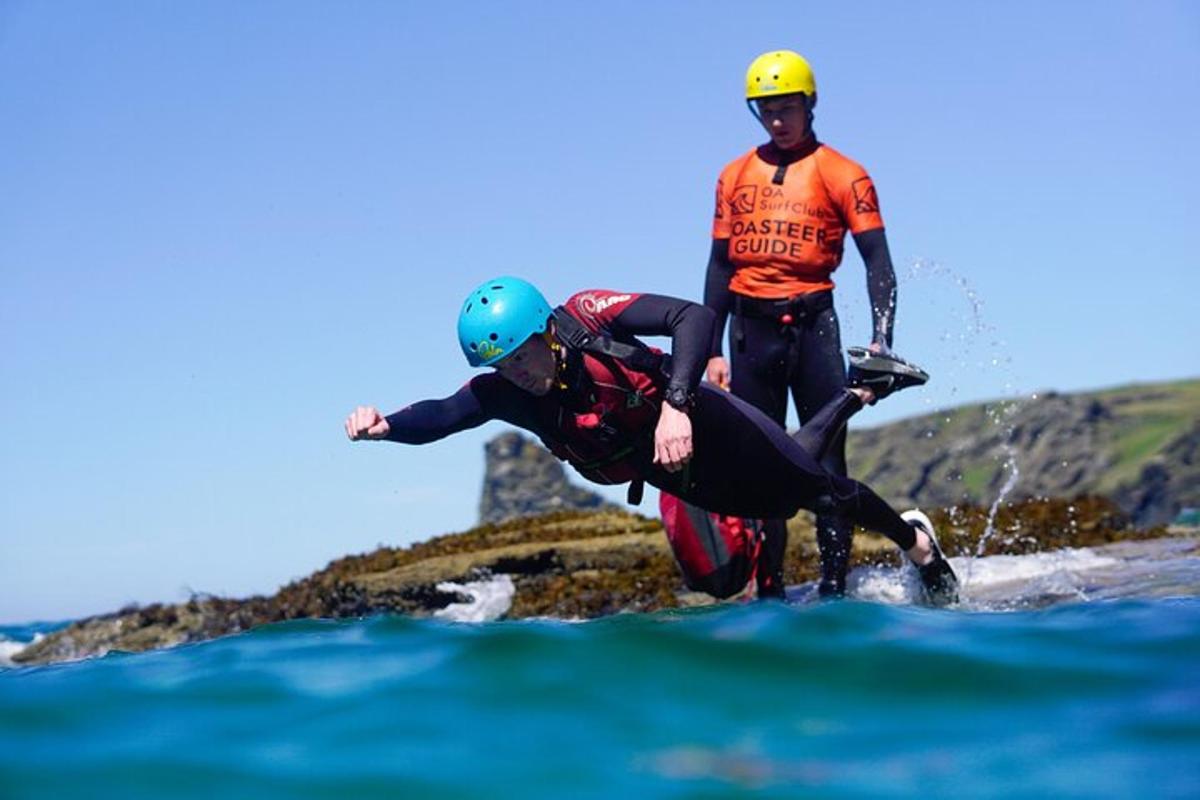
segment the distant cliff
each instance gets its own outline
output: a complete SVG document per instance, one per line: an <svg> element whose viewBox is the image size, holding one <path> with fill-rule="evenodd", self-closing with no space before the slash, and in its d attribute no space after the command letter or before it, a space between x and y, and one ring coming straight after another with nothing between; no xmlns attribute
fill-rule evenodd
<svg viewBox="0 0 1200 800"><path fill-rule="evenodd" d="M1180 382L1140 385L1088 393L1064 394L1049 392L1016 400L959 407L875 428L851 431L848 447L852 473L895 503L928 506L992 502L1016 469L1017 476L1009 498L1070 497L1083 493L1112 498L1139 525L1164 524L1175 518L1183 508L1200 506L1200 379Z"/></svg>
<svg viewBox="0 0 1200 800"><path fill-rule="evenodd" d="M518 433L510 432L494 437L485 447L485 474L479 509L479 523L497 523L514 518L564 510L602 510L614 508L604 497L568 482L561 462L542 447Z"/></svg>

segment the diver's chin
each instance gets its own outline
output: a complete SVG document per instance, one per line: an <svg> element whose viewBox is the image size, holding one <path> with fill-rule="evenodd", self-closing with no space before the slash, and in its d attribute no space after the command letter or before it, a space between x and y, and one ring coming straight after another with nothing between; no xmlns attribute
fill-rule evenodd
<svg viewBox="0 0 1200 800"><path fill-rule="evenodd" d="M552 379L543 380L529 386L523 387L530 394L540 397L548 394L552 386Z"/></svg>

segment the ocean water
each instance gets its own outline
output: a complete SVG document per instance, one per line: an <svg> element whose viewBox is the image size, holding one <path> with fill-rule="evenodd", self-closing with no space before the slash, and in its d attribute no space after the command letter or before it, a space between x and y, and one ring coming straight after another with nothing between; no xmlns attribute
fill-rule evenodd
<svg viewBox="0 0 1200 800"><path fill-rule="evenodd" d="M872 572L857 576L859 599L835 603L749 604L617 617L578 623L548 620L464 622L396 617L282 623L224 639L144 654L120 654L55 666L0 670L0 798L446 798L495 796L614 798L837 797L1200 797L1200 615L1194 547L1184 542L1175 553L1128 546L1005 561L979 560L973 566L967 603L950 611L893 604L905 593L903 575ZM8 640L27 641L48 625L0 629Z"/></svg>

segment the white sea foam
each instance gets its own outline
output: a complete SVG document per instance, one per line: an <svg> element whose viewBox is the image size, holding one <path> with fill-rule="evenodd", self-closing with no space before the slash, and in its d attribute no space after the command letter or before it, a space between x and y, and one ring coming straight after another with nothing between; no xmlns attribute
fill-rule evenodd
<svg viewBox="0 0 1200 800"><path fill-rule="evenodd" d="M0 668L16 666L11 658L19 652L31 644L43 638L43 634L36 634L32 642L15 641L0 635Z"/></svg>
<svg viewBox="0 0 1200 800"><path fill-rule="evenodd" d="M1015 605L1039 602L1049 598L1087 598L1088 574L1118 565L1121 560L1098 554L1090 549L1065 549L1024 555L1000 555L977 558L957 557L948 559L959 577L970 576L962 585L960 594L965 604L987 607L997 603ZM895 567L871 567L854 570L848 577L847 587L850 596L863 600L895 604L906 604L919 601L922 595L915 569Z"/></svg>
<svg viewBox="0 0 1200 800"><path fill-rule="evenodd" d="M4 639L0 639L0 668L13 666L12 656L24 648L27 644Z"/></svg>
<svg viewBox="0 0 1200 800"><path fill-rule="evenodd" d="M981 588L1016 581L1027 581L1061 573L1077 573L1113 566L1119 563L1118 559L1100 555L1088 548L1041 552L1025 555L997 555L974 559L970 584ZM965 566L966 558L955 558L950 561L957 570Z"/></svg>
<svg viewBox="0 0 1200 800"><path fill-rule="evenodd" d="M469 603L453 603L434 613L435 617L460 622L484 622L498 619L510 609L515 591L515 585L509 575L498 575L487 580L470 582L463 584L448 582L438 583L437 590L447 592L457 592L470 595L472 599Z"/></svg>

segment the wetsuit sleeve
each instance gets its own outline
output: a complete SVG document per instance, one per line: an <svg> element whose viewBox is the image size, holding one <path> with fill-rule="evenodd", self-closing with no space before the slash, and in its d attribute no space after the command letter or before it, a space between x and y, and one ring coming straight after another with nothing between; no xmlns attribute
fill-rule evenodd
<svg viewBox="0 0 1200 800"><path fill-rule="evenodd" d="M492 399L491 382L483 379L496 376L478 376L463 386L458 392L444 399L421 401L406 407L386 417L390 430L385 439L406 444L423 444L435 441L455 433L478 426L495 417L486 407Z"/></svg>
<svg viewBox="0 0 1200 800"><path fill-rule="evenodd" d="M708 357L712 358L723 354L723 346L724 332L728 316L733 311L733 294L729 288L729 284L735 269L729 258L729 238L714 239L706 272L704 292L704 304L714 312L715 316Z"/></svg>
<svg viewBox="0 0 1200 800"><path fill-rule="evenodd" d="M610 330L616 335L669 335L672 339L672 373L669 384L671 388L681 388L690 393L696 390L708 358L715 315L709 307L677 298L643 293L627 305L609 323Z"/></svg>
<svg viewBox="0 0 1200 800"><path fill-rule="evenodd" d="M873 320L873 341L891 348L897 297L896 280L884 229L880 228L853 235L854 239L866 267L867 285Z"/></svg>

